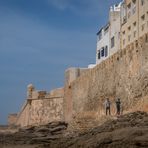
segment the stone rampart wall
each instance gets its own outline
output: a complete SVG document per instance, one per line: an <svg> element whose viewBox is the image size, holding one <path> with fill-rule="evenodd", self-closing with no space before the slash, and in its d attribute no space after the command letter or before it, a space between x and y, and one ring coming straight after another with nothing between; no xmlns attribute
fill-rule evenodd
<svg viewBox="0 0 148 148"><path fill-rule="evenodd" d="M21 126L36 125L40 125L48 123L54 121L59 121L63 120L63 88L61 89L59 89L51 91L51 93L47 94L45 95L47 96L41 95L37 95L40 97L36 98L34 97L31 99L27 99L27 100L23 106L22 110L21 111L18 116L16 124ZM38 91L42 94L43 91Z"/></svg>
<svg viewBox="0 0 148 148"><path fill-rule="evenodd" d="M18 113L16 124L22 126L45 124L49 122L60 120L71 121L77 117L81 114L82 118L85 115L90 115L92 119L94 115L95 118L104 115L104 100L108 97L112 101L111 108L111 114L115 114L115 99L120 98L122 102L122 106L123 112L139 110L143 110L148 111L148 35L145 35L137 41L125 48L119 51L115 54L109 58L98 65L94 68L87 70L73 81L70 83L66 83L64 88L54 90L49 93L45 91L36 91L32 85L29 86L28 94L28 98L24 104L19 114Z"/></svg>
<svg viewBox="0 0 148 148"><path fill-rule="evenodd" d="M79 113L92 112L96 113L98 117L99 116L104 114L104 107L103 103L106 97L110 98L112 103L111 107L112 109L112 114L115 114L115 100L118 96L121 99L122 103L123 112L134 109L139 110L143 110L144 109L148 111L148 71L148 39L147 34L138 40L124 49L119 51L115 54L83 75L78 78L69 85L65 86L64 110L65 121L69 121ZM139 105L136 104L140 101Z"/></svg>

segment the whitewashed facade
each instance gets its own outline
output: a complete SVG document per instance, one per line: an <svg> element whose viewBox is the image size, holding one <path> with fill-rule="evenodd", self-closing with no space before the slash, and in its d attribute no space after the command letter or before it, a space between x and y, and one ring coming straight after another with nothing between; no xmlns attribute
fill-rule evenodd
<svg viewBox="0 0 148 148"><path fill-rule="evenodd" d="M109 19L110 25L110 37L109 35L110 41L110 49L109 47L110 51L108 52L110 52L110 56L117 52L119 49L120 51L120 32L121 28L119 27L121 27L120 16L121 4L123 3L118 3L120 4L115 5L112 7L110 7Z"/></svg>
<svg viewBox="0 0 148 148"><path fill-rule="evenodd" d="M98 33L97 34L97 43L96 58L96 64L98 64L104 60L109 56L109 29L110 31L109 27L110 29L109 22L107 25L100 29Z"/></svg>
<svg viewBox="0 0 148 148"><path fill-rule="evenodd" d="M110 8L109 17L109 23L100 29L97 34L97 42L96 59L96 64L98 64L102 62L102 61L106 59L111 55L115 53L116 51L120 49L120 17L120 11L121 3L117 5L115 5Z"/></svg>

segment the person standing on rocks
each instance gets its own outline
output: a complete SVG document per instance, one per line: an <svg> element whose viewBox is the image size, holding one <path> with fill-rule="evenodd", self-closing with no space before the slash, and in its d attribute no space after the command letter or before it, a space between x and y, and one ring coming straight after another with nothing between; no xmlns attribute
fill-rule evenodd
<svg viewBox="0 0 148 148"><path fill-rule="evenodd" d="M109 116L111 114L110 111L110 103L111 105L109 98L107 98L104 103L105 104L106 116L109 112Z"/></svg>
<svg viewBox="0 0 148 148"><path fill-rule="evenodd" d="M116 103L116 109L117 113L116 111L117 115L119 115L121 114L121 103L120 98L118 98L115 103Z"/></svg>

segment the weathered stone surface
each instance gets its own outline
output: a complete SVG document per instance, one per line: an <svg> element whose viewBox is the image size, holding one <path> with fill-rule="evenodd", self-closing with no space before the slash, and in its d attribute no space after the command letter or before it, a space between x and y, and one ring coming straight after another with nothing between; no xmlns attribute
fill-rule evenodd
<svg viewBox="0 0 148 148"><path fill-rule="evenodd" d="M26 147L31 144L36 145L36 144L49 143L50 141L59 139L63 135L63 131L67 129L67 123L63 122L54 122L46 125L38 126L34 126L22 128L18 130L18 131L14 133L10 133L6 132L6 133L0 131L0 147L3 143L4 146L9 145L20 145L21 148L21 145L26 145Z"/></svg>
<svg viewBox="0 0 148 148"><path fill-rule="evenodd" d="M69 85L71 86L65 86L64 109L64 116L66 121L71 121L77 114L82 113L90 112L94 111L94 118L98 118L100 116L104 115L104 106L103 104L106 97L110 98L111 102L111 112L114 116L116 112L115 103L115 99L119 97L122 101L122 105L123 113L130 111L143 110L148 112L148 43L146 42L145 37L140 38L137 46L137 42L135 42L124 49L119 51L112 56L78 78Z"/></svg>
<svg viewBox="0 0 148 148"><path fill-rule="evenodd" d="M26 102L24 104L18 116L15 124L18 125L20 125L22 127L32 125L39 125L46 124L53 121L62 121L63 119L63 97L64 95L63 88L58 88L60 89L53 90L49 93L47 93L44 91L39 91L33 90L32 93L32 98L28 98Z"/></svg>
<svg viewBox="0 0 148 148"><path fill-rule="evenodd" d="M62 122L58 122L50 123L46 125L30 127L31 128L24 128L13 134L11 133L0 133L0 147L9 148L17 147L22 148L26 148L30 147L35 148L78 148L76 147L83 148L112 148L116 147L125 148L131 148L129 147L136 148L140 148L138 147L147 148L148 146L148 114L144 112L136 112L123 115L117 118L118 119L109 118L106 122L99 126L83 131L79 130L75 132L75 131L71 132L73 131L66 130L67 126L67 123ZM58 128L61 134L57 133L57 130Z"/></svg>

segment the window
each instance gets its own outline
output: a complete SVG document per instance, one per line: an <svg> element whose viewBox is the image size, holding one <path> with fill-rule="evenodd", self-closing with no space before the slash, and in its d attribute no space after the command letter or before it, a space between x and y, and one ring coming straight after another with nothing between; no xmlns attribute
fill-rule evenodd
<svg viewBox="0 0 148 148"><path fill-rule="evenodd" d="M102 30L101 28L97 34L98 38L98 40L99 42L102 38Z"/></svg>
<svg viewBox="0 0 148 148"><path fill-rule="evenodd" d="M98 40L100 41L102 38L102 33L101 31L98 35Z"/></svg>
<svg viewBox="0 0 148 148"><path fill-rule="evenodd" d="M104 57L104 47L102 47L101 53L101 57Z"/></svg>
<svg viewBox="0 0 148 148"><path fill-rule="evenodd" d="M148 11L147 11L147 16L146 17L148 18ZM148 21L147 21L147 27L148 27ZM148 19L147 19L148 20Z"/></svg>
<svg viewBox="0 0 148 148"><path fill-rule="evenodd" d="M136 10L136 5L134 8L133 6L132 13L135 14Z"/></svg>
<svg viewBox="0 0 148 148"><path fill-rule="evenodd" d="M127 19L127 11L126 4L124 3L122 3L121 8L121 12L122 24L126 23Z"/></svg>
<svg viewBox="0 0 148 148"><path fill-rule="evenodd" d="M109 26L108 26L104 28L104 36L107 32L108 34L109 28Z"/></svg>
<svg viewBox="0 0 148 148"><path fill-rule="evenodd" d="M133 26L136 27L136 22L135 23L134 21Z"/></svg>
<svg viewBox="0 0 148 148"><path fill-rule="evenodd" d="M113 36L111 39L111 48L115 47L114 46L115 42L114 40L115 40Z"/></svg>
<svg viewBox="0 0 148 148"><path fill-rule="evenodd" d="M141 0L141 4L143 7L144 3L144 0Z"/></svg>
<svg viewBox="0 0 148 148"><path fill-rule="evenodd" d="M133 3L136 4L136 0L132 0Z"/></svg>
<svg viewBox="0 0 148 148"><path fill-rule="evenodd" d="M105 57L109 56L108 55L108 46L105 46Z"/></svg>
<svg viewBox="0 0 148 148"><path fill-rule="evenodd" d="M128 9L128 18L130 18L131 14L131 3L129 3L127 7Z"/></svg>
<svg viewBox="0 0 148 148"><path fill-rule="evenodd" d="M100 59L100 49L98 52L98 59Z"/></svg>
<svg viewBox="0 0 148 148"><path fill-rule="evenodd" d="M142 15L141 18L142 21L146 20L145 19L145 15Z"/></svg>
<svg viewBox="0 0 148 148"><path fill-rule="evenodd" d="M135 14L136 10L136 0L132 0L133 4L132 13Z"/></svg>
<svg viewBox="0 0 148 148"><path fill-rule="evenodd" d="M130 3L127 5L128 9L128 11L131 7L131 3Z"/></svg>
<svg viewBox="0 0 148 148"><path fill-rule="evenodd" d="M131 26L129 26L128 28L129 32L131 30Z"/></svg>

